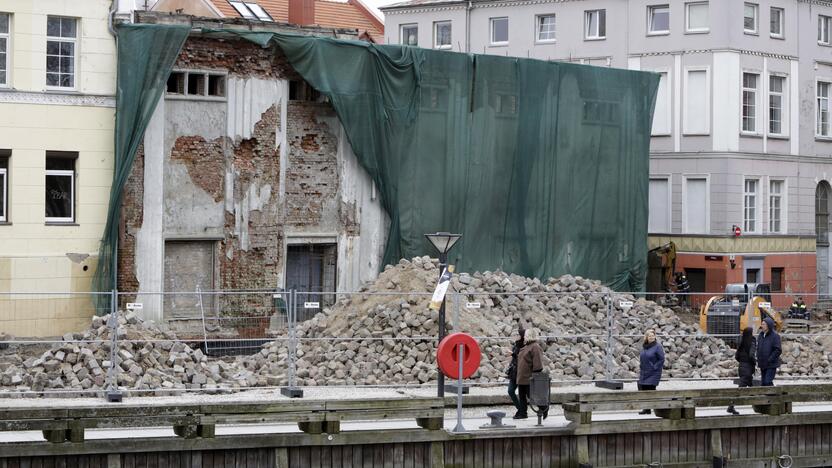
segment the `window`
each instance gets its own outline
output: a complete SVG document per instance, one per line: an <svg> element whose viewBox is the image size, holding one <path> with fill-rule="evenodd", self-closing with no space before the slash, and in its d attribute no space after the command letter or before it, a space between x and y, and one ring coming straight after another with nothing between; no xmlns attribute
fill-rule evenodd
<svg viewBox="0 0 832 468"><path fill-rule="evenodd" d="M201 71L173 71L169 76L166 87L168 97L185 96L197 98L201 97L220 98L225 98L225 83L226 75L221 73L213 73Z"/></svg>
<svg viewBox="0 0 832 468"><path fill-rule="evenodd" d="M832 28L832 17L822 15L818 15L818 43L824 45L830 45L830 31Z"/></svg>
<svg viewBox="0 0 832 468"><path fill-rule="evenodd" d="M771 268L771 277L770 281L771 285L771 291L781 292L784 290L783 286L784 272L784 268L780 267L775 268Z"/></svg>
<svg viewBox="0 0 832 468"><path fill-rule="evenodd" d="M775 135L783 135L784 118L783 114L784 110L784 99L785 77L781 76L770 76L769 91L769 133Z"/></svg>
<svg viewBox="0 0 832 468"><path fill-rule="evenodd" d="M748 268L746 271L746 283L750 283L752 284L760 282L760 268Z"/></svg>
<svg viewBox="0 0 832 468"><path fill-rule="evenodd" d="M757 232L758 228L757 217L758 219L758 212L757 208L758 198L757 194L759 182L757 179L746 179L744 183L744 202L743 206L744 212L744 232L751 233Z"/></svg>
<svg viewBox="0 0 832 468"><path fill-rule="evenodd" d="M508 44L508 27L509 25L507 17L503 17L499 18L490 18L490 31L491 45L503 45Z"/></svg>
<svg viewBox="0 0 832 468"><path fill-rule="evenodd" d="M8 209L8 178L9 160L10 152L7 150L0 150L0 222L8 222L8 217L7 213Z"/></svg>
<svg viewBox="0 0 832 468"><path fill-rule="evenodd" d="M77 154L47 152L46 159L45 204L45 214L47 223L72 223L75 219L74 207L75 203L75 162Z"/></svg>
<svg viewBox="0 0 832 468"><path fill-rule="evenodd" d="M271 22L274 20L272 18L259 4L251 2L229 1L231 5L243 18Z"/></svg>
<svg viewBox="0 0 832 468"><path fill-rule="evenodd" d="M317 102L320 100L321 96L319 92L305 81L293 81L295 80L289 82L289 101L302 101Z"/></svg>
<svg viewBox="0 0 832 468"><path fill-rule="evenodd" d="M0 13L0 86L4 86L8 85L9 61L10 49L9 45L10 37L10 15L7 13Z"/></svg>
<svg viewBox="0 0 832 468"><path fill-rule="evenodd" d="M784 184L784 180L771 180L769 190L769 232L774 233L783 233L783 219L782 212L783 206Z"/></svg>
<svg viewBox="0 0 832 468"><path fill-rule="evenodd" d="M450 49L452 46L451 31L451 22L449 21L434 22L434 47L438 49Z"/></svg>
<svg viewBox="0 0 832 468"><path fill-rule="evenodd" d="M682 209L683 213L683 233L706 234L709 232L709 212L708 179L699 177L690 177L685 179L684 184Z"/></svg>
<svg viewBox="0 0 832 468"><path fill-rule="evenodd" d="M664 34L669 33L669 19L670 14L669 5L648 6L648 34Z"/></svg>
<svg viewBox="0 0 832 468"><path fill-rule="evenodd" d="M556 17L553 13L552 15L543 15L537 16L537 42L554 42L556 39Z"/></svg>
<svg viewBox="0 0 832 468"><path fill-rule="evenodd" d="M816 188L816 205L815 209L816 229L816 245L829 246L828 231L829 209L829 199L830 185L825 181L821 181Z"/></svg>
<svg viewBox="0 0 832 468"><path fill-rule="evenodd" d="M758 30L757 26L758 22L758 5L751 3L744 3L744 32L751 34L756 34Z"/></svg>
<svg viewBox="0 0 832 468"><path fill-rule="evenodd" d="M75 88L75 64L77 29L77 20L72 18L49 16L47 20L46 83L47 87Z"/></svg>
<svg viewBox="0 0 832 468"><path fill-rule="evenodd" d="M830 91L830 83L818 81L816 84L816 106L817 110L816 121L816 135L822 137L830 137L829 107Z"/></svg>
<svg viewBox="0 0 832 468"><path fill-rule="evenodd" d="M686 3L686 32L709 32L709 6L708 2L697 2L695 3Z"/></svg>
<svg viewBox="0 0 832 468"><path fill-rule="evenodd" d="M710 92L708 70L687 70L686 74L685 93L684 98L685 98L683 114L684 120L684 133L698 135L709 134L710 112Z"/></svg>
<svg viewBox="0 0 832 468"><path fill-rule="evenodd" d="M585 12L585 38L590 40L597 39L604 39L606 36L606 10L590 10Z"/></svg>
<svg viewBox="0 0 832 468"><path fill-rule="evenodd" d="M771 7L770 12L770 36L774 38L784 38L784 9L781 8Z"/></svg>
<svg viewBox="0 0 832 468"><path fill-rule="evenodd" d="M671 134L671 104L669 86L669 77L668 72L659 72L660 78L657 94L651 134L654 136L667 135Z"/></svg>
<svg viewBox="0 0 832 468"><path fill-rule="evenodd" d="M669 179L665 178L655 179L651 178L649 181L649 200L648 223L648 233L671 233L670 192L670 188Z"/></svg>
<svg viewBox="0 0 832 468"><path fill-rule="evenodd" d="M756 123L757 97L757 91L759 78L759 74L749 73L743 73L742 104L742 131L753 133L757 131Z"/></svg>
<svg viewBox="0 0 832 468"><path fill-rule="evenodd" d="M418 26L415 24L409 24L405 25L400 25L400 40L402 45L414 46L418 46Z"/></svg>

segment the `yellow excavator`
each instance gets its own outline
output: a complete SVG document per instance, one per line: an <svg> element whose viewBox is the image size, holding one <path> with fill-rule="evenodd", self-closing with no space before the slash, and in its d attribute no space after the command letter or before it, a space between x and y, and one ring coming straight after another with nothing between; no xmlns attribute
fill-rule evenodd
<svg viewBox="0 0 832 468"><path fill-rule="evenodd" d="M673 283L673 275L675 271L676 259L676 247L674 242L669 242L648 251L648 260L647 289L648 293L655 293L647 295L649 300L658 300L663 295L671 291L671 287Z"/></svg>
<svg viewBox="0 0 832 468"><path fill-rule="evenodd" d="M783 320L782 315L771 308L771 298L770 285L761 283L726 284L725 294L721 296L712 296L700 309L700 328L703 333L708 334L721 335L727 342L735 342L743 329L750 326L756 333L764 317L771 317L774 321L777 331L781 330L783 326Z"/></svg>

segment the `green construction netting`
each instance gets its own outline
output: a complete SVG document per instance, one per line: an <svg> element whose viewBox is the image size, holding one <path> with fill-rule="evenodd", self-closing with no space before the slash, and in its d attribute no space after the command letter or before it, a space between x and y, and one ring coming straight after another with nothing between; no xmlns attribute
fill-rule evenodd
<svg viewBox="0 0 832 468"><path fill-rule="evenodd" d="M384 262L395 263L398 259L431 253L423 233L452 230L465 236L449 255L460 271L500 269L522 275L544 278L569 273L602 280L617 290L643 291L646 269L650 129L658 79L656 74L507 57L474 55L289 34L239 32L241 36L265 46L274 40L304 79L330 99L359 160L378 186L383 205L391 220ZM177 52L181 44L172 41L164 46ZM132 75L119 73L119 80L133 80ZM129 55L127 67L139 65Z"/></svg>
<svg viewBox="0 0 832 468"><path fill-rule="evenodd" d="M93 281L93 291L109 291L115 288L115 254L119 232L122 191L130 173L137 150L177 56L190 31L189 26L135 25L118 25L117 46L118 61L117 76L115 135L114 148L114 171L108 208L108 215L103 238L100 246L98 266ZM96 307L101 314L109 311L109 301L99 300Z"/></svg>

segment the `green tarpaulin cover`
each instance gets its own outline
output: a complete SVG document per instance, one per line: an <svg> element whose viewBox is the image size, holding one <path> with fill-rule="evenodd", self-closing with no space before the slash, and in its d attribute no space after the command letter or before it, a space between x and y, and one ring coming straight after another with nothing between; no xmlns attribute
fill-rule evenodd
<svg viewBox="0 0 832 468"><path fill-rule="evenodd" d="M378 186L383 205L392 220L385 253L385 263L396 263L398 259L433 253L422 235L437 231L453 231L464 235L449 257L463 271L500 269L526 276L545 278L568 273L601 280L618 290L643 291L646 268L650 132L658 75L649 73L507 57L464 54L409 47L286 34L240 32L241 36L265 46L274 41L305 80L330 99L360 162ZM120 30L119 58L139 67L138 61L121 52L123 34L135 30ZM119 82L137 80L136 75L119 72ZM164 47L179 49L173 40Z"/></svg>

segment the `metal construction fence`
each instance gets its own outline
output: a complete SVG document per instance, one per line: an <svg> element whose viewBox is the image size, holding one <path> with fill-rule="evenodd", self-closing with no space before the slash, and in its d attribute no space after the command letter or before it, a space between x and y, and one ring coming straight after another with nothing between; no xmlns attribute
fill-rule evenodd
<svg viewBox="0 0 832 468"><path fill-rule="evenodd" d="M190 391L222 393L254 388L268 389L331 386L362 387L428 387L436 384L435 352L438 344L440 312L429 308L431 293L392 290L380 292L313 292L273 290L199 291L184 293L0 293L0 396L70 396L118 390L130 395L165 395ZM466 332L479 341L483 357L478 373L465 383L480 386L504 385L514 343L520 327L540 329L545 366L556 384L563 385L611 380L632 381L638 379L642 344L646 330L653 328L666 354L662 380L723 380L736 378L735 344L741 328L740 316L756 308L777 317L783 348L778 380L832 379L832 331L824 298L814 294L771 294L761 298L700 294L632 294L600 290L485 292L470 289L447 294L445 310L447 333ZM809 314L801 315L777 304L791 304L800 295ZM717 313L724 326L718 330L712 328ZM760 322L751 320L744 324L758 328ZM109 313L96 315L104 303Z"/></svg>

